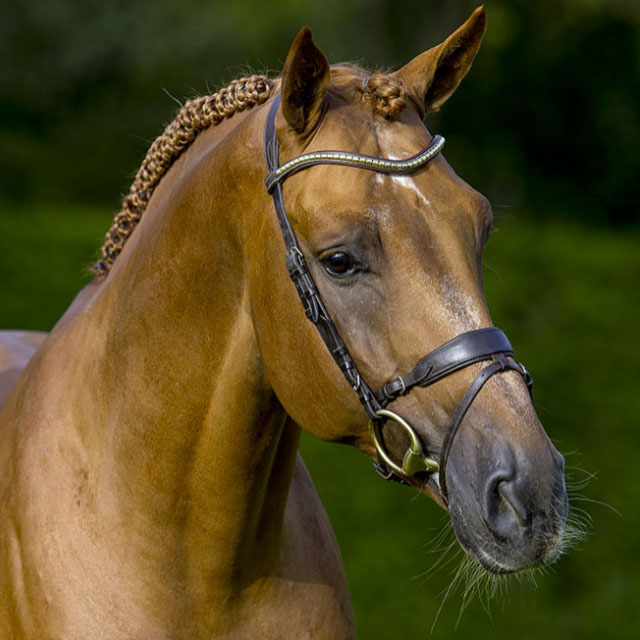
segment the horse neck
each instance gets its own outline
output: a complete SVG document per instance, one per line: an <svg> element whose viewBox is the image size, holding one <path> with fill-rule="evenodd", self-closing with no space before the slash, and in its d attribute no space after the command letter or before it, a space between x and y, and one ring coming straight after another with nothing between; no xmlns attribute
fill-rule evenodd
<svg viewBox="0 0 640 640"><path fill-rule="evenodd" d="M245 580L244 570L260 571L276 560L285 507L300 432L287 418L263 373L255 338L243 266L243 234L256 223L255 202L263 191L258 125L246 125L242 117L239 122L203 134L159 185L146 214L104 282L91 287L96 291L80 313L73 312L58 328L58 342L74 352L75 379L66 385L76 390L73 407L81 405L90 422L76 426L96 475L97 508L126 539L139 541L148 556L169 551L184 559L184 577L211 585L213 580ZM228 189L242 177L243 189ZM257 114L250 114L245 121L254 122Z"/></svg>

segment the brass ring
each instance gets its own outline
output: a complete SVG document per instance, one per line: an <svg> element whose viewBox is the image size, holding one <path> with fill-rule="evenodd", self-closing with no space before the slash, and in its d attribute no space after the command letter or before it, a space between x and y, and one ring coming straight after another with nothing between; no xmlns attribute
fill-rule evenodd
<svg viewBox="0 0 640 640"><path fill-rule="evenodd" d="M381 435L379 431L382 425L382 421L369 420L369 428L371 437L377 452L380 457L396 474L408 477L412 476L419 472L433 473L438 471L439 465L437 461L425 455L419 437L411 426L400 416L394 412L386 409L381 409L376 412L379 416L392 420L401 426L409 436L411 443L410 447L405 453L401 466L394 462L381 443Z"/></svg>

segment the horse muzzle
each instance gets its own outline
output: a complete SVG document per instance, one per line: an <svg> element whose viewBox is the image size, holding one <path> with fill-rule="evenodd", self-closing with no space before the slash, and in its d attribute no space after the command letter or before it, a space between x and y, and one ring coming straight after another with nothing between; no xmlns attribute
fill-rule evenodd
<svg viewBox="0 0 640 640"><path fill-rule="evenodd" d="M476 434L469 430L460 439L451 455L448 468L449 508L452 525L459 542L466 552L476 558L484 568L493 573L511 573L551 563L559 556L568 506L564 477L564 459L551 444L533 451L525 451L520 444L504 442L482 443Z"/></svg>

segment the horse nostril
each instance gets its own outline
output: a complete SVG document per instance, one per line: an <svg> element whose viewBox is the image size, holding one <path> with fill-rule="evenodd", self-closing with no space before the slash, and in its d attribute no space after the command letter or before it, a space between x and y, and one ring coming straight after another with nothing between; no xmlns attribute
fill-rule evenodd
<svg viewBox="0 0 640 640"><path fill-rule="evenodd" d="M503 481L498 486L498 492L504 504L513 511L514 516L517 518L522 526L526 526L527 522L527 510L516 494L514 487L514 483L510 481Z"/></svg>
<svg viewBox="0 0 640 640"><path fill-rule="evenodd" d="M490 530L499 538L510 538L519 537L530 524L530 520L526 506L518 495L516 484L512 478L501 474L494 477L487 483L487 490L485 496L485 522Z"/></svg>

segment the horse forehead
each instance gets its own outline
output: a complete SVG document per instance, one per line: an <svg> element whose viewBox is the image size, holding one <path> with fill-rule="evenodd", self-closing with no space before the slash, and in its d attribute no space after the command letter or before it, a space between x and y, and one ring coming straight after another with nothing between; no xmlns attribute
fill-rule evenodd
<svg viewBox="0 0 640 640"><path fill-rule="evenodd" d="M413 156L424 149L430 142L432 137L422 122L411 118L407 120L401 118L393 121L384 121L376 127L375 132L380 155L389 159L402 159Z"/></svg>
<svg viewBox="0 0 640 640"><path fill-rule="evenodd" d="M305 224L300 215L316 230L353 223L369 223L376 221L388 230L392 230L401 217L406 221L402 228L406 230L406 223L412 221L419 224L433 217L434 213L445 214L442 204L442 198L437 188L438 176L429 177L423 176L386 174L355 167L328 164L313 166L291 177L285 188L285 200L291 202L291 215L296 222ZM444 197L447 207L454 199ZM455 207L459 211L469 207ZM436 203L435 209L432 202Z"/></svg>
<svg viewBox="0 0 640 640"><path fill-rule="evenodd" d="M292 219L298 224L308 227L308 232L320 232L332 229L336 230L346 225L372 222L380 199L376 192L375 173L358 168L335 165L316 165L292 176L285 187L285 202L290 196L292 205L290 212Z"/></svg>
<svg viewBox="0 0 640 640"><path fill-rule="evenodd" d="M431 138L416 111L409 107L394 119L388 119L375 114L361 104L341 104L337 107L329 108L316 134L310 142L309 149L316 151L335 149L381 157L410 157L427 146Z"/></svg>
<svg viewBox="0 0 640 640"><path fill-rule="evenodd" d="M433 139L420 119L411 112L396 120L386 120L351 105L331 118L327 116L327 127L313 142L313 151L336 150L363 154L383 159L400 160L410 158L425 149ZM320 185L326 197L331 197L330 188L335 185L348 189L351 197L356 200L360 197L380 199L390 205L399 201L409 201L420 208L428 207L431 203L426 193L433 191L432 176L435 172L418 171L418 175L399 175L360 171L355 174L338 167L336 171L315 172L316 176L322 174L325 180ZM443 173L448 174L448 164ZM390 184L397 188L389 189Z"/></svg>
<svg viewBox="0 0 640 640"><path fill-rule="evenodd" d="M293 176L288 183L289 191L298 208L306 213L307 223L317 230L351 222L366 221L369 225L373 219L384 218L385 226L392 225L399 210L407 211L416 224L420 224L436 215L446 215L446 211L455 209L455 218L466 218L484 210L483 197L457 176L444 160L438 156L429 166L407 175L386 174L359 168L336 165L316 165ZM421 121L411 118L389 121L370 115L352 104L336 113L329 113L320 131L310 141L304 152L338 150L396 160L410 157L426 148L433 138Z"/></svg>
<svg viewBox="0 0 640 640"><path fill-rule="evenodd" d="M378 158L403 159L413 156L429 144L431 138L423 125L398 121L384 121L351 105L328 118L321 130L310 142L304 152L311 152L335 150L366 155ZM297 183L295 189L306 209L311 211L317 207L337 209L354 209L370 208L376 203L384 202L388 204L414 196L417 189L412 180L407 193L380 187L383 174L360 168L328 164L315 166L302 172L298 181L295 175L290 181ZM403 185L412 176L398 177L398 185Z"/></svg>

